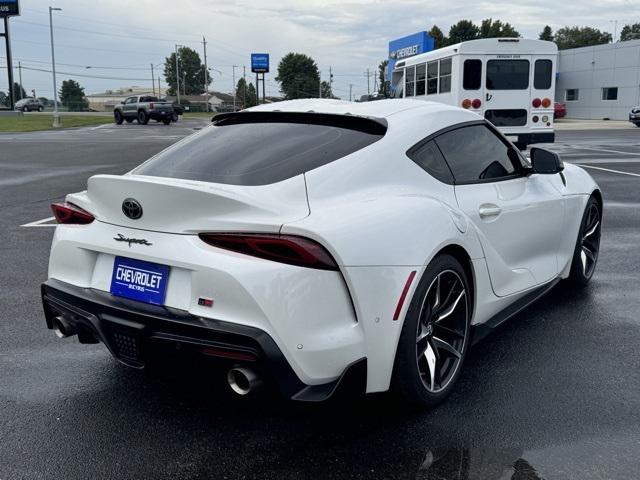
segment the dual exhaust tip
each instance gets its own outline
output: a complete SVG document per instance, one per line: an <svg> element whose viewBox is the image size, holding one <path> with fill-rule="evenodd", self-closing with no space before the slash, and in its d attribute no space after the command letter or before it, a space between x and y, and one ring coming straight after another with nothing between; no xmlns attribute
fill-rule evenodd
<svg viewBox="0 0 640 480"><path fill-rule="evenodd" d="M258 388L262 385L262 381L255 371L244 367L234 367L227 372L227 381L229 386L233 392L241 396L247 395Z"/></svg>
<svg viewBox="0 0 640 480"><path fill-rule="evenodd" d="M227 381L229 386L233 392L241 396L246 396L261 386L263 382L256 372L248 368L242 367L234 367L229 370L227 374ZM67 338L77 334L77 329L61 315L53 319L53 328L54 332L58 338Z"/></svg>

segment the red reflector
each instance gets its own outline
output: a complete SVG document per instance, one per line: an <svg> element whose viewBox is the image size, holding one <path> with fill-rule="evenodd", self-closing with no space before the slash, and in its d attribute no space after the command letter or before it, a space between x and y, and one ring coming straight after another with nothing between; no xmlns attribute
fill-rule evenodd
<svg viewBox="0 0 640 480"><path fill-rule="evenodd" d="M198 305L201 306L208 307L212 307L214 302L212 299L208 298L200 297L198 300Z"/></svg>
<svg viewBox="0 0 640 480"><path fill-rule="evenodd" d="M482 103L480 99L474 99L472 102L472 106L474 109L478 109L481 107Z"/></svg>
<svg viewBox="0 0 640 480"><path fill-rule="evenodd" d="M540 107L542 102L541 101L539 98L534 98L532 102L532 106L535 108L539 108Z"/></svg>
<svg viewBox="0 0 640 480"><path fill-rule="evenodd" d="M394 321L398 320L401 311L409 289L412 282L416 274L416 271L412 271L409 276L406 282L398 302L393 318Z"/></svg>
<svg viewBox="0 0 640 480"><path fill-rule="evenodd" d="M235 351L226 350L214 348L207 347L203 347L200 351L204 354L209 356L213 356L231 359L241 361L246 361L253 362L257 360L256 356L250 353Z"/></svg>
<svg viewBox="0 0 640 480"><path fill-rule="evenodd" d="M94 217L90 213L73 204L64 202L66 203L55 203L51 205L51 208L56 220L59 224L88 224L94 221Z"/></svg>
<svg viewBox="0 0 640 480"><path fill-rule="evenodd" d="M338 270L337 264L330 254L322 245L308 238L292 235L229 233L201 233L199 236L201 240L212 246L282 263L298 266L326 270Z"/></svg>

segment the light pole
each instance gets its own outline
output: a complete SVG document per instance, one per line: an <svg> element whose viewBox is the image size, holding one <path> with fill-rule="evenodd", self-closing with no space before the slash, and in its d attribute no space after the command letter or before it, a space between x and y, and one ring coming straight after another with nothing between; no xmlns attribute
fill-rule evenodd
<svg viewBox="0 0 640 480"><path fill-rule="evenodd" d="M183 47L180 45L176 44L175 47L175 56L176 78L176 90L177 102L179 106L180 104L180 87L179 74L178 47Z"/></svg>
<svg viewBox="0 0 640 480"><path fill-rule="evenodd" d="M233 110L235 113L236 109L236 93L235 74L235 69L238 66L234 65L232 67L232 72L233 92Z"/></svg>
<svg viewBox="0 0 640 480"><path fill-rule="evenodd" d="M54 103L53 123L53 127L55 128L60 126L60 116L58 110L57 83L56 80L55 54L54 51L54 39L52 21L52 11L61 11L61 8L56 8L49 6L50 33L51 43L52 70L53 76Z"/></svg>

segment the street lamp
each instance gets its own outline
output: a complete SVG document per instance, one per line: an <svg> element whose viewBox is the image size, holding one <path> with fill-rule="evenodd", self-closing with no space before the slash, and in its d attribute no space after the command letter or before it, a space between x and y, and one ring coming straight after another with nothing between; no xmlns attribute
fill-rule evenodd
<svg viewBox="0 0 640 480"><path fill-rule="evenodd" d="M58 110L57 85L56 78L55 56L54 49L54 39L52 21L52 11L61 11L61 8L56 8L49 6L50 33L51 43L52 70L53 76L54 102L53 127L55 128L60 126L60 116Z"/></svg>
<svg viewBox="0 0 640 480"><path fill-rule="evenodd" d="M180 89L179 68L179 51L178 47L183 47L183 45L176 44L175 47L175 57L176 79L176 92L177 102L180 106Z"/></svg>

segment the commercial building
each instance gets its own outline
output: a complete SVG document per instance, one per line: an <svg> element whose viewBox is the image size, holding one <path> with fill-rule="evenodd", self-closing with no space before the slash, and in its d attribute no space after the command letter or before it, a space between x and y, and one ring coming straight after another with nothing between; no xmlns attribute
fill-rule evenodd
<svg viewBox="0 0 640 480"><path fill-rule="evenodd" d="M433 50L435 46L434 39L428 35L428 33L423 31L397 39L390 41L388 47L388 53L387 80L391 80L392 73L395 66L396 61L404 59Z"/></svg>
<svg viewBox="0 0 640 480"><path fill-rule="evenodd" d="M640 40L628 41L559 51L556 87L556 101L566 102L567 118L626 120L632 107L640 105Z"/></svg>

